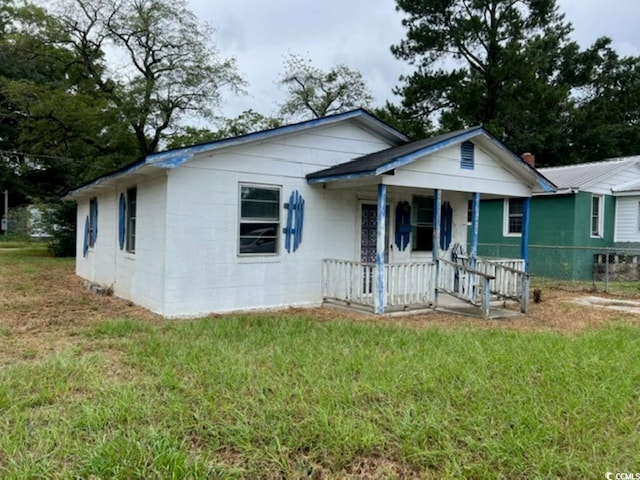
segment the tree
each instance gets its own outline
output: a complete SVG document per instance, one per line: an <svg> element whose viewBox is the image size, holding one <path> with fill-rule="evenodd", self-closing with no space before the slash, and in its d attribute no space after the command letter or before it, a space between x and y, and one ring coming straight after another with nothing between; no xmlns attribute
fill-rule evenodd
<svg viewBox="0 0 640 480"><path fill-rule="evenodd" d="M611 39L601 38L596 41L592 47L582 53L580 62L583 79L581 88L575 90L574 96L575 106L571 115L568 136L570 144L570 161L575 162L596 161L604 158L640 154L640 57L620 57L611 47Z"/></svg>
<svg viewBox="0 0 640 480"><path fill-rule="evenodd" d="M234 59L222 59L212 44L212 30L199 22L193 13L187 9L186 0L61 0L60 8L55 12L55 27L60 28L57 43L70 49L78 58L84 74L93 84L96 94L105 97L121 119L131 130L135 136L137 147L136 156L143 156L153 152L176 131L178 122L188 116L212 118L225 87L238 92L244 84L237 71ZM116 58L125 59L124 65L113 66L107 63L104 56L107 50Z"/></svg>
<svg viewBox="0 0 640 480"><path fill-rule="evenodd" d="M397 9L406 13L403 24L407 29L407 38L392 48L393 55L417 66L414 74L400 78L403 84L395 90L403 96L403 105L410 117L434 120L444 129L456 129L482 123L516 151L536 151L543 145L555 145L562 140L565 127L563 121L570 106L569 95L572 86L569 67L578 51L577 45L568 38L571 28L552 0L397 0Z"/></svg>
<svg viewBox="0 0 640 480"><path fill-rule="evenodd" d="M344 64L339 64L326 71L320 69L312 65L310 60L294 55L290 55L284 61L284 72L281 76L278 83L287 90L288 96L280 108L281 114L286 117L303 119L318 118L360 107L366 107L372 102L373 98L366 85L360 72L350 68Z"/></svg>
<svg viewBox="0 0 640 480"><path fill-rule="evenodd" d="M204 128L197 128L188 126L181 129L180 133L173 136L170 142L167 144L167 148L176 148L205 143L227 138L234 137L281 126L282 122L279 118L265 116L250 109L243 112L235 118L223 119L219 121L220 126L216 131Z"/></svg>

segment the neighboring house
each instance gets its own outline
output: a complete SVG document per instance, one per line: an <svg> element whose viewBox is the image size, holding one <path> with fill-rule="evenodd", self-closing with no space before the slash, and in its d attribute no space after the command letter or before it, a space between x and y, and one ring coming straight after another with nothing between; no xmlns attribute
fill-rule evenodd
<svg viewBox="0 0 640 480"><path fill-rule="evenodd" d="M156 153L74 190L68 196L79 204L76 274L98 284L112 287L114 294L168 317L199 316L211 312L319 305L328 300L360 305L378 313L437 304L437 290L464 293L475 302L483 276L464 272L441 259L451 259L451 248L467 243L468 200L477 207L470 213L477 222L479 198L524 197L553 187L535 170L507 149L480 126L412 143L405 135L382 122L362 109L215 142ZM518 293L526 292L526 275L507 269L523 262L510 262L506 268L518 281L512 282ZM467 259L480 268L481 260Z"/></svg>
<svg viewBox="0 0 640 480"><path fill-rule="evenodd" d="M535 194L531 202L531 222L529 242L529 271L534 275L564 279L591 280L594 266L594 256L607 251L640 249L640 156L609 159L599 162L538 169L542 174L558 187L553 193ZM483 255L510 255L519 248L521 201L516 199L482 201L479 253Z"/></svg>

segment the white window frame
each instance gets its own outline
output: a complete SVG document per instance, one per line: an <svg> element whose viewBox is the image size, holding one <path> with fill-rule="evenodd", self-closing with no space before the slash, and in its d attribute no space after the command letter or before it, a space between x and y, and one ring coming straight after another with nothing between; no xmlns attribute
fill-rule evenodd
<svg viewBox="0 0 640 480"><path fill-rule="evenodd" d="M521 237L523 233L519 232L509 232L510 206L510 201L512 200L525 201L521 198L504 198L503 217L503 237ZM524 207L522 212L523 221L524 223Z"/></svg>
<svg viewBox="0 0 640 480"><path fill-rule="evenodd" d="M591 204L590 211L590 220L589 225L591 238L604 238L604 196L602 195L592 194ZM593 206L596 199L598 200L598 205L597 232L594 232L593 226L594 220L594 211Z"/></svg>
<svg viewBox="0 0 640 480"><path fill-rule="evenodd" d="M97 241L98 217L98 201L97 197L91 197L89 203L89 226L88 243L88 247L92 249L94 248Z"/></svg>
<svg viewBox="0 0 640 480"><path fill-rule="evenodd" d="M136 234L137 212L137 186L128 188L125 193L126 202L125 225L125 251L130 254L134 254L136 247ZM131 200L132 192L135 197L133 203Z"/></svg>
<svg viewBox="0 0 640 480"><path fill-rule="evenodd" d="M281 228L282 220L282 186L278 185L241 182L238 187L238 219L237 223L238 227L237 254L240 257L275 257L280 255L281 249L280 245L282 236ZM278 216L276 221L262 218L248 218L244 219L242 216L242 192L243 188L249 188L278 191ZM240 251L242 235L241 234L243 224L250 224L253 223L270 223L275 224L276 229L275 248L275 252L256 252L248 253Z"/></svg>

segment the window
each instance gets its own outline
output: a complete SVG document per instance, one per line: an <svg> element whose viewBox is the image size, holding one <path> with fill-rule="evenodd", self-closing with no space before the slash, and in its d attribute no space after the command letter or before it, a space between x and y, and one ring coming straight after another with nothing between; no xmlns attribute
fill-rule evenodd
<svg viewBox="0 0 640 480"><path fill-rule="evenodd" d="M250 185L240 185L240 214L239 237L239 254L278 254L278 242L280 227L280 188Z"/></svg>
<svg viewBox="0 0 640 480"><path fill-rule="evenodd" d="M593 195L592 197L591 220L591 237L603 237L603 196Z"/></svg>
<svg viewBox="0 0 640 480"><path fill-rule="evenodd" d="M98 207L97 198L95 197L90 199L89 210L89 228L88 243L89 247L94 247L97 239L98 227Z"/></svg>
<svg viewBox="0 0 640 480"><path fill-rule="evenodd" d="M523 212L524 200L522 199L513 198L505 200L505 227L504 232L505 236L520 236L522 232L523 220Z"/></svg>
<svg viewBox="0 0 640 480"><path fill-rule="evenodd" d="M462 169L466 169L473 170L474 168L474 145L472 142L466 141L461 144L461 163L460 165Z"/></svg>
<svg viewBox="0 0 640 480"><path fill-rule="evenodd" d="M136 238L136 223L137 191L136 187L127 190L126 226L126 251L133 253L135 252Z"/></svg>
<svg viewBox="0 0 640 480"><path fill-rule="evenodd" d="M434 205L433 198L423 197L413 197L412 247L413 251L432 251L433 247L433 213Z"/></svg>
<svg viewBox="0 0 640 480"><path fill-rule="evenodd" d="M467 211L467 222L468 224L472 224L473 218L473 200L468 200Z"/></svg>

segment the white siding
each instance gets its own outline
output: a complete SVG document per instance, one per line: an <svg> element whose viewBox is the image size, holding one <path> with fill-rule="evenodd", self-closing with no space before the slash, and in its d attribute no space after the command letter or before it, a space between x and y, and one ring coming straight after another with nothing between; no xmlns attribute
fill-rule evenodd
<svg viewBox="0 0 640 480"><path fill-rule="evenodd" d="M94 246L89 248L86 256L83 256L83 250L85 231L85 222L89 215L89 207L90 197L78 202L77 214L76 273L83 278L108 287L114 284L114 274L115 270L114 259L115 240L117 233L117 212L114 199L115 193L113 189L103 191L92 197L97 199L98 220L97 227L98 232Z"/></svg>
<svg viewBox="0 0 640 480"><path fill-rule="evenodd" d="M302 305L317 305L321 303L321 259L326 258L356 258L359 252L359 244L356 238L359 230L358 194L351 190L324 190L321 185L309 186L304 178L307 173L390 146L365 131L349 124L342 124L300 134L277 138L259 144L236 147L197 159L169 172L167 198L167 223L166 292L164 314L168 316L192 316L213 312ZM239 187L241 183L275 185L281 187L281 205L286 203L292 190L298 190L305 200L304 240L296 252L286 253L281 229L285 226L287 210L282 207L280 212L279 255L252 257L238 255L239 201Z"/></svg>
<svg viewBox="0 0 640 480"><path fill-rule="evenodd" d="M475 150L475 166L473 170L461 169L460 164L460 144L427 156L408 165L396 169L395 175L382 177L387 185L398 185L421 188L435 188L466 192L475 192L503 196L530 196L531 192L521 181L501 164L477 146Z"/></svg>
<svg viewBox="0 0 640 480"><path fill-rule="evenodd" d="M640 205L640 196L625 196L623 197L616 197L616 208L615 227L614 242L640 242L640 227L639 223Z"/></svg>

